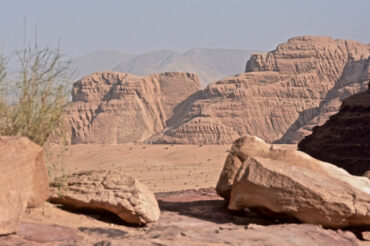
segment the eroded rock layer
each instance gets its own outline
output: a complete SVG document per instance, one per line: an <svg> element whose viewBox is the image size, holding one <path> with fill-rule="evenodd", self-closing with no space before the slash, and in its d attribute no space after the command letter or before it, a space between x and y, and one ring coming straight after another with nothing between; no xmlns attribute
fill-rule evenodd
<svg viewBox="0 0 370 246"><path fill-rule="evenodd" d="M366 91L368 83L370 79L370 58L361 60L351 61L346 64L341 77L330 91L328 92L323 100L317 108L310 109L300 112L297 120L290 127L280 140L276 141L278 143L297 143L312 132L312 128L316 126L321 126L328 120L330 116L338 112L340 108L342 101L349 96L354 95L360 92Z"/></svg>
<svg viewBox="0 0 370 246"><path fill-rule="evenodd" d="M166 120L172 116L173 108L191 94L200 89L200 82L196 75L188 73L168 73L156 74L145 77L139 77L131 74L114 72L102 72L87 76L74 83L72 94L73 102L67 106L67 125L70 136L71 143L107 143L111 144L131 142L141 142L148 138L152 135L161 131L166 127Z"/></svg>
<svg viewBox="0 0 370 246"><path fill-rule="evenodd" d="M370 170L370 87L369 90L350 97L344 100L339 112L331 117L323 126L314 128L313 133L302 140L299 144L299 149L307 153L316 158L332 163L345 169L349 172L356 175L363 175L366 171Z"/></svg>
<svg viewBox="0 0 370 246"><path fill-rule="evenodd" d="M252 55L246 66L246 73L210 84L207 88L194 94L181 104L176 107L174 114L168 121L168 127L164 132L151 138L151 142L158 143L186 143L199 144L230 143L240 136L247 134L259 136L268 142L273 142L283 138L283 142L296 142L309 133L310 129L306 127L314 118L318 119L325 113L325 117L338 110L340 101L345 97L364 90L364 82L367 78L368 65L367 60L370 54L370 45L348 40L336 40L326 37L318 37L304 36L293 38L280 45L273 51L264 54ZM305 129L304 134L296 134L297 129ZM320 105L325 98L327 103L319 109ZM283 135L288 131L287 136Z"/></svg>

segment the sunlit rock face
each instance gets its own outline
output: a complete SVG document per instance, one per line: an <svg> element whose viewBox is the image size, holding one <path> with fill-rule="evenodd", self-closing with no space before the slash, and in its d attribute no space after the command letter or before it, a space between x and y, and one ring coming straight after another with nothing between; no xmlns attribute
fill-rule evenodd
<svg viewBox="0 0 370 246"><path fill-rule="evenodd" d="M210 84L204 89L192 95L175 108L174 115L168 121L168 125L164 132L151 138L151 142L158 143L183 143L200 144L231 143L237 138L246 134L259 136L267 142L296 143L311 132L311 128L318 124L323 124L329 116L339 110L341 100L356 93L366 90L366 80L368 76L368 59L370 52L370 45L348 40L336 40L326 37L304 36L290 39L272 51L265 54L252 55L246 66L245 73Z"/></svg>
<svg viewBox="0 0 370 246"><path fill-rule="evenodd" d="M133 142L141 142L148 138L152 135L161 131L166 127L166 120L172 116L173 108L191 94L200 89L200 83L198 77L194 74L172 72L152 75L145 77L141 77L126 73L110 72L101 72L87 76L74 83L72 94L73 102L67 106L67 128L70 138L70 142L74 144L79 143L104 143L111 144Z"/></svg>

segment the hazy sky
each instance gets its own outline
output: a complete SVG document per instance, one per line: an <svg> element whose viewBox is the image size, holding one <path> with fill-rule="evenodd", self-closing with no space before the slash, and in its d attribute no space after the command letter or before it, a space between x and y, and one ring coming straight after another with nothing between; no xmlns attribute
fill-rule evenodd
<svg viewBox="0 0 370 246"><path fill-rule="evenodd" d="M24 15L27 21L27 42L33 42L35 25L37 23L39 46L45 46L56 47L59 38L63 52L70 56L76 56L97 50L118 50L130 53L141 53L158 49L170 49L182 52L194 47L207 48L237 48L255 50L270 50L291 37L299 35L323 35L338 38L354 39L366 43L370 43L370 0L212 0L89 0L0 0L0 50L6 53L23 46Z"/></svg>

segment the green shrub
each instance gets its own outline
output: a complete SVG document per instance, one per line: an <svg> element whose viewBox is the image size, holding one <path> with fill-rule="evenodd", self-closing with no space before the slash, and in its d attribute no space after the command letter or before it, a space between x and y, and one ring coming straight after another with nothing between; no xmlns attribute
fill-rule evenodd
<svg viewBox="0 0 370 246"><path fill-rule="evenodd" d="M34 48L27 48L16 53L19 59L21 69L16 80L6 80L5 67L5 59L1 55L0 68L0 86L1 90L0 99L0 135L15 136L25 136L41 146L43 146L50 136L54 135L59 138L63 135L64 112L63 108L67 101L67 88L62 78L63 74L67 67L67 63L62 62L59 50L42 49Z"/></svg>

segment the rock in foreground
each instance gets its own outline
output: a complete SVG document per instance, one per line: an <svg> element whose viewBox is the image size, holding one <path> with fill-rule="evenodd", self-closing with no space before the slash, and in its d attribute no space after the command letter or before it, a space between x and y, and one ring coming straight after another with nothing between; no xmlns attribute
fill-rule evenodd
<svg viewBox="0 0 370 246"><path fill-rule="evenodd" d="M62 204L65 206L77 209L84 208L95 210L104 210L114 213L124 221L131 224L137 224L141 225L157 221L160 215L159 207L154 195L147 187L136 180L117 171L89 171L73 174L65 177L64 184L61 188L54 186L52 188L52 194L50 202Z"/></svg>
<svg viewBox="0 0 370 246"><path fill-rule="evenodd" d="M299 149L318 159L332 163L342 168L355 175L363 175L366 171L370 170L370 87L368 91L357 94L348 98L343 101L340 111L331 117L323 126L314 128L313 133L302 140L298 145ZM369 73L370 75L370 66Z"/></svg>
<svg viewBox="0 0 370 246"><path fill-rule="evenodd" d="M48 198L49 193L48 178L46 168L43 157L43 149L39 146L28 139L24 137L0 137L0 235L16 232L20 220L27 206L32 207L38 206Z"/></svg>
<svg viewBox="0 0 370 246"><path fill-rule="evenodd" d="M226 161L217 186L217 190L220 195L230 200L228 208L232 210L241 210L245 208L259 208L266 209L275 213L280 213L292 216L303 222L313 224L320 224L327 227L338 228L353 226L370 226L370 180L364 177L352 176L342 169L330 164L319 161L301 152L293 150L274 149L256 137L246 136L234 142L232 149Z"/></svg>
<svg viewBox="0 0 370 246"><path fill-rule="evenodd" d="M109 245L113 246L134 245L148 245L153 246L157 245L172 246L195 245L203 246L238 245L299 246L305 245L332 246L357 246L362 245L352 232L346 231L324 229L320 226L316 225L283 223L279 224L264 217L248 214L230 213L224 206L224 202L213 189L203 189L199 190L189 190L156 194L162 212L160 220L150 226L141 229L114 224L108 224L104 227L94 225L94 221L90 221L88 226L77 226L73 228L57 225L41 225L37 222L31 223L24 222L19 225L19 234L0 237L0 245L79 245Z"/></svg>

